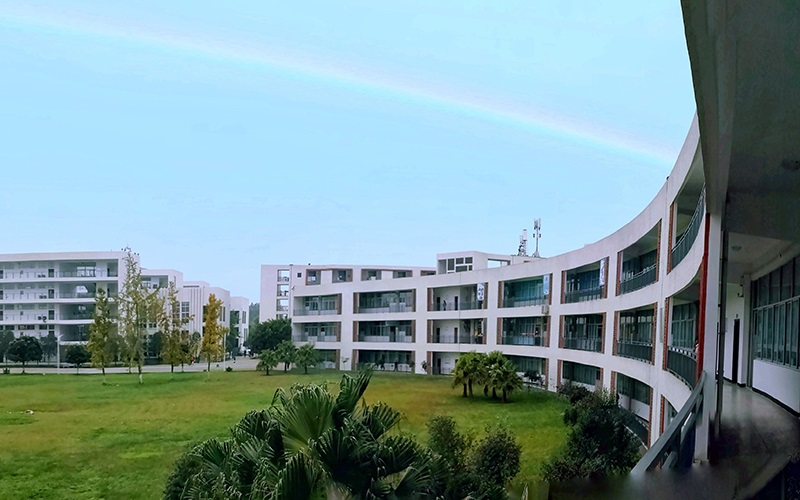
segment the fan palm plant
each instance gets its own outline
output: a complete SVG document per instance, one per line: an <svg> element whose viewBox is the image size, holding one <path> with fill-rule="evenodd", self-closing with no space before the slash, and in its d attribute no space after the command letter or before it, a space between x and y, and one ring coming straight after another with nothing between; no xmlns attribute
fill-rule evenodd
<svg viewBox="0 0 800 500"><path fill-rule="evenodd" d="M278 389L269 409L247 413L231 431L231 438L225 440L211 439L198 446L178 463L165 492L167 498L315 499L320 498L394 498L435 495L446 472L439 459L417 445L411 438L389 433L401 419L401 414L383 403L367 406L361 399L368 385L371 372L361 372L355 378L344 374L336 397L325 387L314 385L296 385L287 391Z"/></svg>
<svg viewBox="0 0 800 500"><path fill-rule="evenodd" d="M489 376L493 391L500 391L502 394L502 400L505 404L509 395L514 391L522 388L522 380L516 371L516 367L512 361L507 360L503 363L493 365L489 372Z"/></svg>

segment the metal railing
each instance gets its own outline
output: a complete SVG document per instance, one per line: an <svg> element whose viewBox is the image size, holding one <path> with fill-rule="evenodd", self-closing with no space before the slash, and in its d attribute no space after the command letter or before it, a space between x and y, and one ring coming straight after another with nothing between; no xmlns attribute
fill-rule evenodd
<svg viewBox="0 0 800 500"><path fill-rule="evenodd" d="M617 344L617 355L623 357L631 358L645 361L652 362L653 354L652 350L653 344L649 342L619 341Z"/></svg>
<svg viewBox="0 0 800 500"><path fill-rule="evenodd" d="M451 374L453 369L448 367L433 367L432 370L432 374L435 375L449 375Z"/></svg>
<svg viewBox="0 0 800 500"><path fill-rule="evenodd" d="M310 342L314 343L321 342L338 342L339 340L337 335L323 335L325 336L315 335L300 334L298 335L292 335L292 342Z"/></svg>
<svg viewBox="0 0 800 500"><path fill-rule="evenodd" d="M485 343L485 337L481 335L460 334L457 336L452 333L443 333L438 335L434 334L432 337L432 343L443 344L472 344L481 345Z"/></svg>
<svg viewBox="0 0 800 500"><path fill-rule="evenodd" d="M358 313L392 313L413 312L413 306L408 303L371 304L359 304Z"/></svg>
<svg viewBox="0 0 800 500"><path fill-rule="evenodd" d="M566 349L583 350L585 351L602 352L602 339L598 337L599 338L563 338L563 347Z"/></svg>
<svg viewBox="0 0 800 500"><path fill-rule="evenodd" d="M46 271L6 271L0 275L0 279L12 280L29 279L45 279L68 278L93 278L118 277L118 272L95 269L94 270L72 271L60 271L51 273Z"/></svg>
<svg viewBox="0 0 800 500"><path fill-rule="evenodd" d="M305 316L328 315L336 315L340 313L335 309L317 309L297 308L299 309L294 309L293 314L295 316Z"/></svg>
<svg viewBox="0 0 800 500"><path fill-rule="evenodd" d="M668 346L667 359L667 369L679 378L691 388L695 386L697 365L696 354L693 350L674 346Z"/></svg>
<svg viewBox="0 0 800 500"><path fill-rule="evenodd" d="M642 443L646 447L649 445L648 438L649 431L647 426L633 413L623 408L621 408L623 416L623 421L625 425Z"/></svg>
<svg viewBox="0 0 800 500"><path fill-rule="evenodd" d="M675 244L671 252L671 269L673 269L685 258L692 246L699 232L700 227L703 220L704 208L704 204L705 188L701 192L697 205L687 228Z"/></svg>
<svg viewBox="0 0 800 500"><path fill-rule="evenodd" d="M501 338L501 345L516 345L539 346L543 346L543 337L540 335L526 334L528 335L522 334L524 335L503 335Z"/></svg>
<svg viewBox="0 0 800 500"><path fill-rule="evenodd" d="M410 366L406 363L384 362L383 364L371 362L360 362L356 365L358 369L365 369L370 368L379 371L387 371L408 372L412 371Z"/></svg>
<svg viewBox="0 0 800 500"><path fill-rule="evenodd" d="M633 469L631 475L640 475L657 467L666 468L687 468L691 466L695 450L695 433L698 422L698 416L702 414L704 396L703 390L706 374L702 373L698 382L687 401L678 413L671 421L659 438L648 450Z"/></svg>
<svg viewBox="0 0 800 500"><path fill-rule="evenodd" d="M460 301L457 303L453 302L445 303L435 303L431 305L431 311L448 311L469 310L473 310L482 309L483 305L483 301Z"/></svg>
<svg viewBox="0 0 800 500"><path fill-rule="evenodd" d="M520 298L510 297L503 300L503 308L517 307L521 307L543 305L547 303L547 297L543 296L544 297L532 298Z"/></svg>
<svg viewBox="0 0 800 500"><path fill-rule="evenodd" d="M655 264L635 274L620 281L620 293L623 294L637 290L655 282L657 277L656 274L656 268Z"/></svg>
<svg viewBox="0 0 800 500"><path fill-rule="evenodd" d="M602 298L604 286L600 286L581 290L576 290L565 292L564 299L564 303L573 303L599 299Z"/></svg>
<svg viewBox="0 0 800 500"><path fill-rule="evenodd" d="M359 342L379 342L402 343L411 343L413 340L411 335L401 332L396 333L391 333L383 335L377 335L359 334L358 339Z"/></svg>

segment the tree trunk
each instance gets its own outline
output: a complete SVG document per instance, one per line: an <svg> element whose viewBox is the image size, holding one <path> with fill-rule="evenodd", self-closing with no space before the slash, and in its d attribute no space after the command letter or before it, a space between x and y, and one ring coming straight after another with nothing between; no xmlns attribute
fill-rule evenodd
<svg viewBox="0 0 800 500"><path fill-rule="evenodd" d="M142 365L140 361L137 365L138 373L139 384L142 385L143 383L143 378Z"/></svg>
<svg viewBox="0 0 800 500"><path fill-rule="evenodd" d="M210 378L210 369L211 361L211 357L209 354L207 364L207 378Z"/></svg>
<svg viewBox="0 0 800 500"><path fill-rule="evenodd" d="M307 374L308 372L307 370L307 366L304 366L304 374Z"/></svg>
<svg viewBox="0 0 800 500"><path fill-rule="evenodd" d="M492 397L493 399L497 399L496 387L495 389L493 386L492 391Z"/></svg>
<svg viewBox="0 0 800 500"><path fill-rule="evenodd" d="M22 364L22 374L25 374L25 361L23 361Z"/></svg>
<svg viewBox="0 0 800 500"><path fill-rule="evenodd" d="M469 379L468 382L468 387L469 397L472 398L473 396L473 383L472 379Z"/></svg>
<svg viewBox="0 0 800 500"><path fill-rule="evenodd" d="M484 391L484 396L488 396L488 385L485 385L484 388L483 393Z"/></svg>
<svg viewBox="0 0 800 500"><path fill-rule="evenodd" d="M502 397L503 403L507 403L507 393L506 389L503 389L502 392Z"/></svg>
<svg viewBox="0 0 800 500"><path fill-rule="evenodd" d="M463 392L462 397L467 397L467 384L465 383L461 385L463 385Z"/></svg>
<svg viewBox="0 0 800 500"><path fill-rule="evenodd" d="M101 368L103 379L103 385L107 385L105 367L105 365L102 365Z"/></svg>

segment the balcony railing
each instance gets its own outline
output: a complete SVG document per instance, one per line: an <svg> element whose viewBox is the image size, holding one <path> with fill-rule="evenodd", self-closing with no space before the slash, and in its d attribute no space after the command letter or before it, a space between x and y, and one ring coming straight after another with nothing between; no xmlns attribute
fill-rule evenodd
<svg viewBox="0 0 800 500"><path fill-rule="evenodd" d="M365 369L369 368L381 371L412 372L411 368L407 363L384 362L383 364L370 362L359 362L357 365L358 369Z"/></svg>
<svg viewBox="0 0 800 500"><path fill-rule="evenodd" d="M68 278L95 278L118 277L118 273L115 271L98 270L68 271L60 271L51 273L39 271L6 271L0 275L0 279L14 280L27 279L45 279Z"/></svg>
<svg viewBox="0 0 800 500"><path fill-rule="evenodd" d="M292 335L292 342L309 342L313 343L322 342L338 342L338 335L323 335L325 336L315 335L300 334L298 335Z"/></svg>
<svg viewBox="0 0 800 500"><path fill-rule="evenodd" d="M66 299L73 299L77 298L82 299L94 299L96 295L94 292L83 292L79 293L71 292L62 292L49 295L48 293L32 292L26 293L5 293L0 297L0 301L36 301L43 300ZM109 294L109 297L116 297L116 294Z"/></svg>
<svg viewBox="0 0 800 500"><path fill-rule="evenodd" d="M359 305L358 312L361 313L394 313L413 312L413 308L410 304L404 303L392 303L388 304L371 304Z"/></svg>
<svg viewBox="0 0 800 500"><path fill-rule="evenodd" d="M652 343L648 342L622 341L617 342L617 355L623 357L636 359L648 362L652 362Z"/></svg>
<svg viewBox="0 0 800 500"><path fill-rule="evenodd" d="M510 297L503 300L503 307L508 308L515 307L519 307L534 306L543 305L547 303L547 297L529 298L520 298Z"/></svg>
<svg viewBox="0 0 800 500"><path fill-rule="evenodd" d="M622 294L631 292L642 288L655 282L657 277L656 274L656 266L652 265L636 274L624 279L620 283L620 293Z"/></svg>
<svg viewBox="0 0 800 500"><path fill-rule="evenodd" d="M702 414L704 396L703 389L706 374L703 372L696 386L683 407L672 420L656 442L650 447L631 472L632 475L640 475L657 467L668 468L687 468L692 466L695 448L696 432L696 427L698 420L698 415Z"/></svg>
<svg viewBox="0 0 800 500"><path fill-rule="evenodd" d="M340 313L335 309L315 309L299 308L294 310L293 315L296 316L306 316L329 315L336 315Z"/></svg>
<svg viewBox="0 0 800 500"><path fill-rule="evenodd" d="M456 335L452 333L443 333L438 335L434 334L432 337L432 342L439 344L472 344L481 345L485 343L485 337L481 335L462 334Z"/></svg>
<svg viewBox="0 0 800 500"><path fill-rule="evenodd" d="M358 339L359 342L379 342L402 343L411 343L413 340L411 335L400 332L401 333L391 333L384 335L377 335L359 334Z"/></svg>
<svg viewBox="0 0 800 500"><path fill-rule="evenodd" d="M432 374L437 375L449 375L451 374L453 369L449 367L433 367L432 370Z"/></svg>
<svg viewBox="0 0 800 500"><path fill-rule="evenodd" d="M460 301L457 303L453 302L449 303L435 303L431 306L433 311L447 311L470 310L483 309L483 301Z"/></svg>
<svg viewBox="0 0 800 500"><path fill-rule="evenodd" d="M642 443L646 448L649 444L648 439L648 434L649 432L646 424L642 420L632 413L622 408L623 420L625 425Z"/></svg>
<svg viewBox="0 0 800 500"><path fill-rule="evenodd" d="M700 195L697 206L685 231L675 244L672 250L671 257L671 268L674 269L686 256L691 248L699 232L700 226L703 220L704 208L704 198L705 190L703 190Z"/></svg>
<svg viewBox="0 0 800 500"><path fill-rule="evenodd" d="M603 295L603 286L596 287L580 290L576 290L565 292L564 303L573 303L600 299Z"/></svg>
<svg viewBox="0 0 800 500"><path fill-rule="evenodd" d="M679 378L691 388L695 387L697 366L696 355L693 350L689 349L672 346L668 346L667 359L667 369Z"/></svg>
<svg viewBox="0 0 800 500"><path fill-rule="evenodd" d="M563 345L565 349L583 350L585 351L602 352L602 338L563 338Z"/></svg>
<svg viewBox="0 0 800 500"><path fill-rule="evenodd" d="M501 344L506 345L515 345L538 346L543 346L543 337L540 335L536 335L530 334L528 335L503 335L501 338Z"/></svg>

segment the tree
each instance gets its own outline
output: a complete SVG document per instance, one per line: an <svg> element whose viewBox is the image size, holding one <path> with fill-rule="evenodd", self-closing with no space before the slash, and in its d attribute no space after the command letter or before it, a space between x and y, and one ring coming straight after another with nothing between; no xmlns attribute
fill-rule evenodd
<svg viewBox="0 0 800 500"><path fill-rule="evenodd" d="M42 356L42 349L39 340L33 337L24 335L10 342L6 355L10 361L22 363L22 373L25 373L25 366L27 362L41 360Z"/></svg>
<svg viewBox="0 0 800 500"><path fill-rule="evenodd" d="M491 367L489 373L489 380L493 391L501 391L503 404L507 402L507 398L514 390L518 390L522 388L522 380L516 372L516 367L513 362L509 360L505 360L504 364L496 364Z"/></svg>
<svg viewBox="0 0 800 500"><path fill-rule="evenodd" d="M275 349L278 355L279 361L284 363L284 369L285 373L289 369L291 364L295 361L297 349L291 341L285 340L278 345Z"/></svg>
<svg viewBox="0 0 800 500"><path fill-rule="evenodd" d="M291 333L292 329L291 320L282 318L280 319L274 319L259 323L253 326L250 330L246 346L250 348L253 353L258 353L264 350L275 349L280 342L291 340Z"/></svg>
<svg viewBox="0 0 800 500"><path fill-rule="evenodd" d="M218 358L221 354L222 346L221 344L225 329L218 323L221 317L222 301L213 294L209 295L208 303L204 308L203 317L204 323L202 340L200 353L206 357L207 361L207 371L210 378L210 367L213 359Z"/></svg>
<svg viewBox="0 0 800 500"><path fill-rule="evenodd" d="M85 346L81 345L72 345L67 348L65 358L66 362L76 366L76 372L79 373L79 369L81 365L90 362L92 358L92 356Z"/></svg>
<svg viewBox="0 0 800 500"><path fill-rule="evenodd" d="M299 366L303 367L305 375L307 374L308 366L315 365L319 362L320 357L320 353L315 347L313 343L307 343L296 350L294 362Z"/></svg>
<svg viewBox="0 0 800 500"><path fill-rule="evenodd" d="M482 357L483 365L483 376L481 381L484 385L484 395L488 395L488 391L491 386L491 380L489 376L493 368L499 365L505 364L506 359L501 351L492 351ZM492 387L492 398L497 400L496 387Z"/></svg>
<svg viewBox="0 0 800 500"><path fill-rule="evenodd" d="M5 330L0 333L0 361L7 361L6 358L8 350L10 345L14 340L14 335L13 331Z"/></svg>
<svg viewBox="0 0 800 500"><path fill-rule="evenodd" d="M165 335L161 331L157 331L149 336L148 343L148 350L151 356L159 362L162 358L162 353L165 341Z"/></svg>
<svg viewBox="0 0 800 500"><path fill-rule="evenodd" d="M371 372L361 372L355 377L343 375L337 395L320 385L297 385L286 391L279 388L269 409L247 413L231 431L231 439L211 439L197 446L178 461L165 490L166 498L261 498L284 499L337 498L436 498L441 496L437 487L448 472L446 466L409 437L391 432L401 418L401 414L383 403L368 405L360 403L371 376Z"/></svg>
<svg viewBox="0 0 800 500"><path fill-rule="evenodd" d="M45 338L40 338L40 342L42 347L43 355L48 361L57 353L58 349L58 342L54 332L50 330L48 334Z"/></svg>
<svg viewBox="0 0 800 500"><path fill-rule="evenodd" d="M468 385L469 377L466 369L467 363L465 359L471 353L464 353L458 360L452 374L453 374L452 388L454 388L461 384L463 389L462 397L468 397Z"/></svg>
<svg viewBox="0 0 800 500"><path fill-rule="evenodd" d="M126 271L122 289L117 297L118 309L118 326L124 342L124 350L129 370L136 364L138 372L139 384L143 383L142 370L144 359L148 323L154 322L158 314L158 291L148 291L141 279L141 269L137 260L129 247L124 259Z"/></svg>
<svg viewBox="0 0 800 500"><path fill-rule="evenodd" d="M231 357L235 359L236 355L239 351L239 347L238 342L239 342L238 333L238 327L236 331L229 329L227 334L225 338L225 349L227 353L231 355Z"/></svg>
<svg viewBox="0 0 800 500"><path fill-rule="evenodd" d="M94 367L101 369L103 377L103 383L106 384L106 375L105 368L110 365L114 358L116 347L116 343L114 337L113 339L115 324L110 311L110 305L107 293L104 289L98 288L95 299L95 307L93 323L89 327L89 335L88 350L90 354L91 362Z"/></svg>
<svg viewBox="0 0 800 500"><path fill-rule="evenodd" d="M428 448L445 462L451 474L447 481L445 498L469 498L474 486L469 456L473 443L472 436L460 433L457 428L456 422L452 417L439 415L431 418L426 424L428 432Z"/></svg>
<svg viewBox="0 0 800 500"><path fill-rule="evenodd" d="M191 360L190 338L189 333L185 327L192 319L191 315L183 315L176 285L174 281L170 281L165 295L160 298L161 304L158 320L159 327L164 336L162 352L163 359L170 364L171 374L174 374L174 369L176 365L180 364L183 372L183 365Z"/></svg>
<svg viewBox="0 0 800 500"><path fill-rule="evenodd" d="M472 455L475 476L477 480L479 496L493 498L497 497L497 492L503 492L508 483L520 470L521 447L506 427L499 427L494 429L487 429L487 434L476 446Z"/></svg>
<svg viewBox="0 0 800 500"><path fill-rule="evenodd" d="M639 446L638 439L626 428L623 410L616 404L616 398L605 389L586 394L582 391L575 391L575 402L572 407L573 411L565 412L564 419L570 429L565 450L559 455L553 457L543 465L543 474L545 479L552 482L563 481L579 478L588 478L595 479L613 475L626 474L635 465L639 458L638 450Z"/></svg>
<svg viewBox="0 0 800 500"><path fill-rule="evenodd" d="M259 362L257 366L257 370L261 370L265 371L265 375L269 375L269 371L276 366L280 361L278 357L278 353L273 350L265 350L260 352L259 358Z"/></svg>
<svg viewBox="0 0 800 500"><path fill-rule="evenodd" d="M249 304L248 311L248 327L251 332L259 322L260 308L260 303L259 302Z"/></svg>

